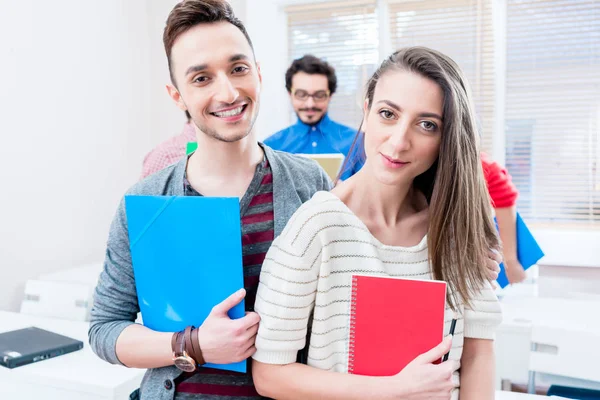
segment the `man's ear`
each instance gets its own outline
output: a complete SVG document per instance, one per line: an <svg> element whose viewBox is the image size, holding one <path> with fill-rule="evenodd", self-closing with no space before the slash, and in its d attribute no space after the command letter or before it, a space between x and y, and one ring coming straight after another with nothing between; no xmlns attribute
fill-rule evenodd
<svg viewBox="0 0 600 400"><path fill-rule="evenodd" d="M256 62L257 70L259 81L262 85L262 81L261 64L259 62Z"/></svg>
<svg viewBox="0 0 600 400"><path fill-rule="evenodd" d="M167 84L166 87L168 93L172 100L174 101L175 105L183 111L188 111L186 106L179 91L178 90L175 86L171 84Z"/></svg>

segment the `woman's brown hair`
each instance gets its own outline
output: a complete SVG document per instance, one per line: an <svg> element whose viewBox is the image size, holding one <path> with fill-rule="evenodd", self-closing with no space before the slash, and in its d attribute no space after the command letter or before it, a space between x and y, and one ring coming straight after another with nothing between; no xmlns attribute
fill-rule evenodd
<svg viewBox="0 0 600 400"><path fill-rule="evenodd" d="M429 206L428 248L434 279L446 281L449 285L448 303L454 310L460 303L469 304L475 291L481 289L487 278L485 273L489 249L498 249L500 245L492 217L490 201L483 175L480 157L479 137L469 86L458 65L449 57L437 51L423 47L412 47L399 50L386 59L369 80L366 87L367 109L371 108L376 87L380 77L389 72L402 70L417 74L433 81L441 88L444 96L442 134L438 159L428 171L415 178L413 185L426 196ZM361 134L360 129L349 154L364 155L362 142L367 132ZM343 165L342 171L352 165ZM347 163L356 162L349 157Z"/></svg>

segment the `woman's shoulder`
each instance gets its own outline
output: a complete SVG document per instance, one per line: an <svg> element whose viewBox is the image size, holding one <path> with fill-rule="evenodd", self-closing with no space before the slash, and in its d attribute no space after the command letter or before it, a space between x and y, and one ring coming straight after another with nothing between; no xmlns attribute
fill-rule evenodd
<svg viewBox="0 0 600 400"><path fill-rule="evenodd" d="M296 212L294 216L296 219L301 221L314 220L318 221L323 220L326 216L337 218L347 215L354 215L339 197L328 191L318 191L313 195L311 199L304 203Z"/></svg>
<svg viewBox="0 0 600 400"><path fill-rule="evenodd" d="M283 237L289 237L298 238L302 236L314 237L314 235L321 233L329 227L360 225L356 220L357 218L338 197L330 192L324 191L319 191L314 194L312 198L303 204L293 215L281 235Z"/></svg>
<svg viewBox="0 0 600 400"><path fill-rule="evenodd" d="M337 207L341 207L344 205L342 201L339 197L334 194L330 191L319 191L314 194L310 200L304 203L307 207L326 207L330 206Z"/></svg>

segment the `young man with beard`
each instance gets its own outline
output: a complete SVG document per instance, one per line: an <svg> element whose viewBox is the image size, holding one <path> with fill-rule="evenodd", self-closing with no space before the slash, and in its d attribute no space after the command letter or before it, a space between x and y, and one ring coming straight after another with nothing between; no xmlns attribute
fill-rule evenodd
<svg viewBox="0 0 600 400"><path fill-rule="evenodd" d="M356 130L331 120L328 115L328 106L337 87L337 79L334 68L326 62L312 55L306 55L301 58L294 60L286 73L286 87L298 119L296 123L274 134L263 142L274 149L292 153L313 154L342 153L346 157L356 135ZM359 169L347 169L342 175L342 179L346 179Z"/></svg>
<svg viewBox="0 0 600 400"><path fill-rule="evenodd" d="M279 235L293 213L318 190L330 190L331 182L314 161L274 150L259 143L252 129L258 113L262 77L255 58L251 41L244 27L225 0L185 0L174 7L168 18L163 38L171 76L171 84L167 85L169 95L181 110L189 112L198 144L197 152L135 184L126 194L182 196L234 196L240 198L240 209L245 290L235 293L214 308L209 316L200 327L179 332L158 332L134 323L139 307L132 265L125 208L122 199L110 229L104 268L96 288L88 338L94 351L106 361L131 367L148 369L140 389L142 399L187 399L260 398L254 387L250 374L229 373L195 366L207 363L231 363L246 359L253 354L259 319L253 308L260 271L266 252L274 238ZM196 370L185 374L175 366L174 355L181 355L176 340L184 342L190 366ZM247 316L236 320L230 320L226 312L246 296ZM182 278L182 290L192 289L194 284ZM202 251L200 246L189 251ZM211 229L200 225L197 229Z"/></svg>

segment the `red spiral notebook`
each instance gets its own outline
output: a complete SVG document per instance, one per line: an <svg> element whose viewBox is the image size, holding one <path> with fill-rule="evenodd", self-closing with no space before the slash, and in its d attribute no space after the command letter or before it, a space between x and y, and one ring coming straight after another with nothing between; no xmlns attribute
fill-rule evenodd
<svg viewBox="0 0 600 400"><path fill-rule="evenodd" d="M446 283L442 281L405 279L392 277L380 277L353 275L350 326L350 339L348 365L348 372L352 374L375 376L389 376L397 374L409 363L419 355L428 351L443 341L444 317L446 298Z"/></svg>

